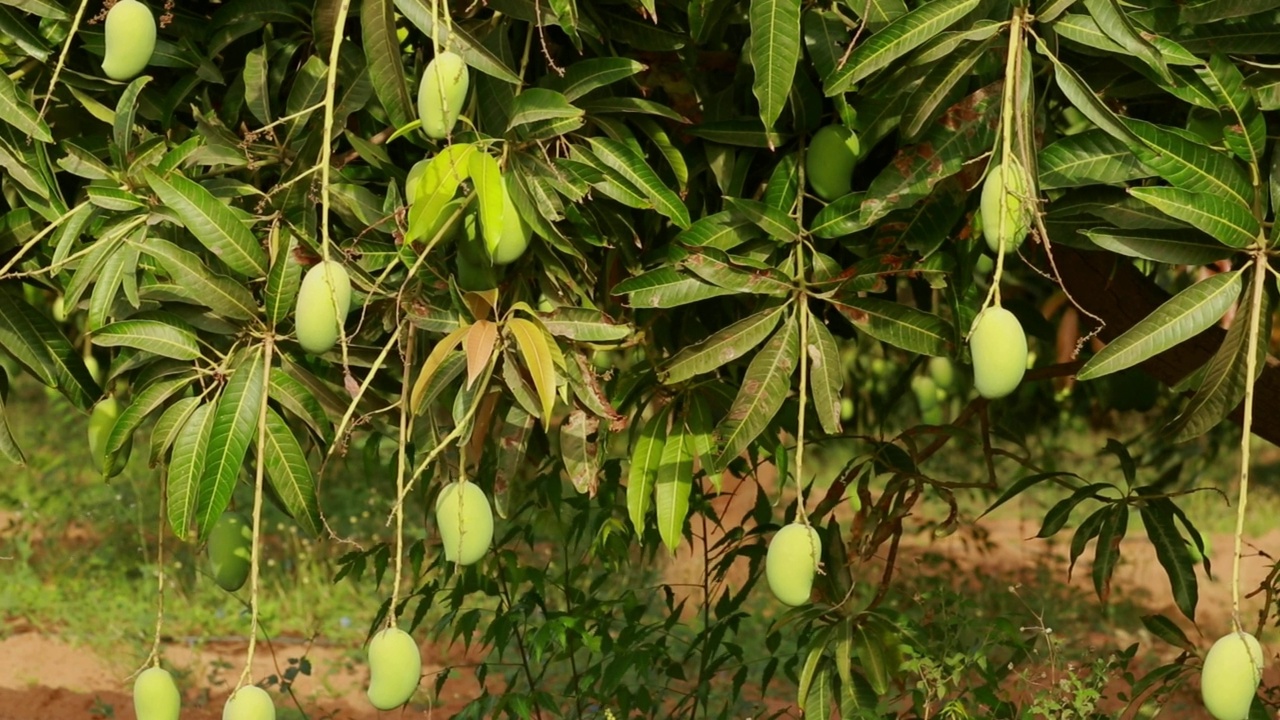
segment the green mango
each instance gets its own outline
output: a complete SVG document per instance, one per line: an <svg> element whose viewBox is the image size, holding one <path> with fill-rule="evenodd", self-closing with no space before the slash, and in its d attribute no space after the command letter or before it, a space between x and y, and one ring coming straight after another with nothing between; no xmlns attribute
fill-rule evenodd
<svg viewBox="0 0 1280 720"><path fill-rule="evenodd" d="M422 669L420 651L416 641L407 633L397 628L387 628L374 635L368 647L368 662L370 670L370 684L366 696L375 708L384 711L392 710L406 704L418 688Z"/></svg>
<svg viewBox="0 0 1280 720"><path fill-rule="evenodd" d="M351 283L348 273L341 263L331 260L319 263L310 268L304 277L298 292L295 317L297 340L308 353L319 355L331 349L337 342L350 307L351 297Z"/></svg>
<svg viewBox="0 0 1280 720"><path fill-rule="evenodd" d="M418 106L422 127L427 136L434 139L444 139L450 135L464 105L469 85L469 71L463 59L455 53L444 51L431 60L425 71L419 87Z"/></svg>
<svg viewBox="0 0 1280 720"><path fill-rule="evenodd" d="M806 179L812 191L825 201L832 201L851 192L853 171L856 165L861 146L855 133L841 125L828 125L818 130L813 136L806 151L805 166Z"/></svg>
<svg viewBox="0 0 1280 720"><path fill-rule="evenodd" d="M975 320L969 339L974 369L974 383L980 395L989 399L1001 398L1011 393L1020 383L1027 369L1028 351L1026 337L1020 323L1013 314L1001 307L993 306L981 312Z"/></svg>
<svg viewBox="0 0 1280 720"><path fill-rule="evenodd" d="M494 527L493 515L487 496L477 485L471 482L455 482L447 485L437 498L435 515L447 560L462 565L470 565L481 559L487 552L492 542Z"/></svg>
<svg viewBox="0 0 1280 720"><path fill-rule="evenodd" d="M133 694L136 720L179 720L181 705L181 696L170 673L160 667L151 667L138 675L134 683Z"/></svg>
<svg viewBox="0 0 1280 720"><path fill-rule="evenodd" d="M766 578L771 591L780 602L793 607L808 604L822 552L821 540L816 530L810 526L795 522L782 527L770 542L766 558Z"/></svg>
<svg viewBox="0 0 1280 720"><path fill-rule="evenodd" d="M229 592L234 592L242 588L250 573L253 536L251 522L239 513L227 511L220 516L210 533L207 550L214 579L220 587Z"/></svg>
<svg viewBox="0 0 1280 720"><path fill-rule="evenodd" d="M108 12L104 23L105 43L105 55L101 67L109 79L120 81L128 80L139 74L148 64L153 54L156 43L157 27L153 13L146 5L136 0L118 0Z"/></svg>

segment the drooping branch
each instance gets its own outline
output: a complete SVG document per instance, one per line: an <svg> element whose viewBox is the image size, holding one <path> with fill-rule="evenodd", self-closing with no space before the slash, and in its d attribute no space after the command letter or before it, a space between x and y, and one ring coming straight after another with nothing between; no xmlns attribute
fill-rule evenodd
<svg viewBox="0 0 1280 720"><path fill-rule="evenodd" d="M1108 343L1139 322L1171 296L1129 263L1109 254L1076 250L1056 245L1052 251L1064 287L1087 311L1104 319L1106 324L1098 337ZM1226 331L1215 325L1187 341L1142 363L1140 368L1168 387L1175 385L1209 361L1225 339ZM1255 401L1258 407L1280 407L1280 362L1269 356L1255 388ZM1280 446L1280 415L1266 413L1254 418L1254 434ZM1236 423L1242 422L1243 408L1238 405L1229 416Z"/></svg>

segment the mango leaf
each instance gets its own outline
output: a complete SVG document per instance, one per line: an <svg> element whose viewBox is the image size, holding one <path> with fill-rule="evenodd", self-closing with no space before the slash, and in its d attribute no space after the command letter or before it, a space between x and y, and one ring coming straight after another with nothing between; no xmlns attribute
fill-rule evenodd
<svg viewBox="0 0 1280 720"><path fill-rule="evenodd" d="M203 245L221 259L234 271L254 280L265 275L267 267L266 255L251 231L230 208L202 186L175 173L166 180L149 169L143 169L147 182L166 207L175 213L182 222Z"/></svg>
<svg viewBox="0 0 1280 720"><path fill-rule="evenodd" d="M510 318L505 325L514 338L525 366L534 383L541 405L541 420L545 426L550 423L556 394L555 371L550 349L543 331L534 322L521 318Z"/></svg>
<svg viewBox="0 0 1280 720"><path fill-rule="evenodd" d="M1135 154L1149 167L1176 187L1194 192L1215 194L1224 200L1234 200L1247 210L1252 207L1253 191L1251 184L1239 164L1229 156L1151 123L1126 118L1125 124L1146 145L1133 147Z"/></svg>
<svg viewBox="0 0 1280 720"><path fill-rule="evenodd" d="M704 122L687 129L688 134L713 142L733 146L761 148L773 148L783 144L790 140L790 135L765 128L757 118Z"/></svg>
<svg viewBox="0 0 1280 720"><path fill-rule="evenodd" d="M828 97L849 91L854 84L887 67L965 16L978 5L978 0L931 0L905 15L899 17L882 30L874 34L855 48L844 67L836 70L824 85Z"/></svg>
<svg viewBox="0 0 1280 720"><path fill-rule="evenodd" d="M1184 616L1195 623L1195 611L1198 600L1198 585L1194 565L1185 543L1175 524L1175 514L1170 508L1172 501L1165 497L1157 497L1155 492L1147 488L1138 489L1140 495L1149 496L1139 506L1143 524L1149 540L1156 551L1157 558L1169 579L1175 603Z"/></svg>
<svg viewBox="0 0 1280 720"><path fill-rule="evenodd" d="M1102 184L1119 184L1131 180L1147 177L1152 174L1123 142L1097 128L1063 138L1045 148L1038 153L1039 186L1043 189L1053 189Z"/></svg>
<svg viewBox="0 0 1280 720"><path fill-rule="evenodd" d="M1101 530L1103 522L1107 519L1111 511L1111 505L1105 505L1098 508L1084 519L1077 527L1072 537L1068 570L1068 580L1070 580L1076 562L1083 553L1088 543L1096 538Z"/></svg>
<svg viewBox="0 0 1280 720"><path fill-rule="evenodd" d="M658 374L660 380L667 384L675 384L715 369L746 355L773 332L786 309L784 304L775 308L764 310L734 323L698 343L684 347L672 357Z"/></svg>
<svg viewBox="0 0 1280 720"><path fill-rule="evenodd" d="M678 227L685 229L692 225L688 209L674 191L664 185L646 161L627 144L603 137L591 137L590 141L595 155L603 163L618 173L632 185L642 191L660 213L672 220Z"/></svg>
<svg viewBox="0 0 1280 720"><path fill-rule="evenodd" d="M504 519L509 517L511 506L511 489L514 482L524 471L529 439L535 422L534 416L523 409L519 403L512 403L508 408L501 423L496 430L496 442L499 453L495 468L493 499L495 511Z"/></svg>
<svg viewBox="0 0 1280 720"><path fill-rule="evenodd" d="M288 374L282 367L272 367L268 380L268 396L290 413L303 421L322 442L329 440L331 429L331 424L320 402L306 386Z"/></svg>
<svg viewBox="0 0 1280 720"><path fill-rule="evenodd" d="M542 88L528 88L516 96L506 131L510 131L523 125L551 120L581 118L585 113L584 109L574 106L562 93Z"/></svg>
<svg viewBox="0 0 1280 720"><path fill-rule="evenodd" d="M639 539L643 539L646 518L664 449L669 411L669 407L658 411L642 425L630 457L626 498L629 517Z"/></svg>
<svg viewBox="0 0 1280 720"><path fill-rule="evenodd" d="M809 383L814 405L814 410L824 431L830 435L840 434L840 410L844 373L836 340L824 323L816 315L808 314L807 346L804 350L810 364Z"/></svg>
<svg viewBox="0 0 1280 720"><path fill-rule="evenodd" d="M610 342L622 340L631 336L635 330L630 326L617 323L600 311L587 308L569 307L558 307L552 313L543 313L538 315L539 320L551 335L581 342Z"/></svg>
<svg viewBox="0 0 1280 720"><path fill-rule="evenodd" d="M817 237L827 239L837 238L855 233L868 228L873 223L863 223L862 218L862 207L867 198L866 192L852 192L829 203L815 215L811 222L810 233Z"/></svg>
<svg viewBox="0 0 1280 720"><path fill-rule="evenodd" d="M196 335L190 328L176 319L170 321L133 319L114 322L99 329L91 335L94 344L103 347L128 347L179 360L193 360L200 357L201 353Z"/></svg>
<svg viewBox="0 0 1280 720"><path fill-rule="evenodd" d="M790 0L751 0L749 8L750 38L750 61L754 71L753 92L758 101L761 119L765 127L771 128L776 122L786 104L800 55L800 21L801 3Z"/></svg>
<svg viewBox="0 0 1280 720"><path fill-rule="evenodd" d="M894 302L871 297L846 296L838 293L827 300L856 328L881 341L914 353L930 356L945 356L949 354L951 331L946 322L936 315Z"/></svg>
<svg viewBox="0 0 1280 720"><path fill-rule="evenodd" d="M189 531L195 520L210 434L213 426L215 403L210 401L195 408L174 439L168 475L168 517L171 528L176 536L185 541Z"/></svg>
<svg viewBox="0 0 1280 720"><path fill-rule="evenodd" d="M229 503L250 443L257 433L259 415L266 386L260 350L256 348L244 355L234 370L218 401L209 434L206 458L199 484L199 494L195 515L198 539L203 541Z"/></svg>
<svg viewBox="0 0 1280 720"><path fill-rule="evenodd" d="M507 203L505 186L497 160L488 153L481 151L470 154L470 173L477 199L480 227L485 245L490 256L495 252L502 238L504 218L504 208Z"/></svg>
<svg viewBox="0 0 1280 720"><path fill-rule="evenodd" d="M360 8L361 36L368 75L372 82L374 92L387 114L391 125L400 128L416 118L416 111L406 80L401 58L401 50L395 23L395 6L392 0L362 0Z"/></svg>
<svg viewBox="0 0 1280 720"><path fill-rule="evenodd" d="M303 530L311 537L319 536L322 526L314 477L304 452L286 421L274 409L268 408L266 418L265 447L258 448L263 458L267 479L289 513ZM253 441L257 442L256 432Z"/></svg>
<svg viewBox="0 0 1280 720"><path fill-rule="evenodd" d="M246 107L258 122L264 125L271 121L268 61L268 49L265 44L246 53L241 77L243 82Z"/></svg>
<svg viewBox="0 0 1280 720"><path fill-rule="evenodd" d="M508 67L479 41L457 22L444 27L438 25L433 15L431 3L426 0L395 0L395 6L409 21L442 46L449 48L463 58L467 65L481 72L517 86L522 84L521 78Z"/></svg>
<svg viewBox="0 0 1280 720"><path fill-rule="evenodd" d="M494 360L494 351L497 345L499 327L497 322L482 318L475 321L469 328L463 340L463 351L467 358L467 376L465 386L469 390Z"/></svg>
<svg viewBox="0 0 1280 720"><path fill-rule="evenodd" d="M469 333L470 325L460 328L456 328L434 346L425 361L416 379L411 392L410 406L415 414L421 414L427 409L424 400L427 389L431 384L434 377L446 359L459 345Z"/></svg>
<svg viewBox="0 0 1280 720"><path fill-rule="evenodd" d="M132 438L134 433L150 415L164 405L169 399L192 383L194 379L191 375L184 375L168 378L151 383L134 396L131 403L122 411L113 426L107 440L105 453L109 456L116 455Z"/></svg>
<svg viewBox="0 0 1280 720"><path fill-rule="evenodd" d="M896 668L891 667L890 657L893 649L886 646L886 638L865 622L856 626L853 632L853 645L865 678L878 695L883 695L888 692L891 674Z"/></svg>
<svg viewBox="0 0 1280 720"><path fill-rule="evenodd" d="M987 53L993 40L973 43L962 51L958 50L933 67L907 99L902 114L900 126L906 139L914 140L936 116L943 103L954 98L957 92L962 92L966 86L962 81L970 72L979 59Z"/></svg>
<svg viewBox="0 0 1280 720"><path fill-rule="evenodd" d="M1181 628L1165 615L1142 615L1141 620L1145 628L1155 636L1176 647L1191 653L1195 653L1196 647L1189 639Z"/></svg>
<svg viewBox="0 0 1280 720"><path fill-rule="evenodd" d="M817 72L820 79L825 83L836 69L838 64L851 37L851 33L838 14L830 11L811 8L804 11L802 22L802 34L809 58Z"/></svg>
<svg viewBox="0 0 1280 720"><path fill-rule="evenodd" d="M791 389L791 379L800 357L798 322L791 316L784 321L783 325L756 355L749 365L727 415L716 428L715 435L719 453L712 469L721 470L737 457L765 428L780 409Z"/></svg>
<svg viewBox="0 0 1280 720"><path fill-rule="evenodd" d="M1111 342L1098 354L1088 360L1077 374L1079 380L1093 379L1131 367L1180 344L1218 322L1239 297L1242 279L1238 270L1214 275L1183 290L1160 306L1145 318Z"/></svg>
<svg viewBox="0 0 1280 720"><path fill-rule="evenodd" d="M772 268L758 269L734 264L732 257L720 251L704 246L681 260L680 265L707 282L737 293L760 294L775 297L784 297L790 294L794 288L786 276Z"/></svg>
<svg viewBox="0 0 1280 720"><path fill-rule="evenodd" d="M616 295L627 295L629 305L638 308L671 308L723 295L732 294L732 291L719 287L682 273L671 267L661 267L623 281L615 285L612 292Z"/></svg>
<svg viewBox="0 0 1280 720"><path fill-rule="evenodd" d="M1195 230L1128 230L1116 228L1096 228L1082 231L1096 246L1125 256L1142 258L1175 265L1204 265L1231 257L1235 251L1222 245L1206 234Z"/></svg>
<svg viewBox="0 0 1280 720"><path fill-rule="evenodd" d="M776 208L762 202L743 198L725 197L726 208L748 219L762 229L768 235L775 240L786 243L795 242L799 237L800 229L796 221L785 211Z"/></svg>
<svg viewBox="0 0 1280 720"><path fill-rule="evenodd" d="M250 320L257 316L256 303L248 289L232 278L216 274L196 255L158 237L150 236L138 244L139 248L160 262L174 282L185 287L205 305L222 316L235 319Z"/></svg>
<svg viewBox="0 0 1280 720"><path fill-rule="evenodd" d="M57 388L79 409L88 410L101 395L102 391L85 366L83 358L48 317L27 303L23 298L20 290L12 284L0 285L0 344L26 369L47 386Z"/></svg>
<svg viewBox="0 0 1280 720"><path fill-rule="evenodd" d="M1152 44L1138 32L1115 0L1084 0L1084 4L1090 14L1104 33L1119 45L1129 54L1136 57L1156 71L1166 82L1173 83L1173 78L1163 57Z"/></svg>
<svg viewBox="0 0 1280 720"><path fill-rule="evenodd" d="M23 134L43 143L53 143L53 138L50 129L31 104L24 98L19 95L19 89L7 74L1 73L5 77L0 77L0 118Z"/></svg>
<svg viewBox="0 0 1280 720"><path fill-rule="evenodd" d="M1178 188L1166 187L1136 187L1128 189L1130 194L1169 216L1185 222L1209 234L1230 247L1245 248L1258 240L1261 228L1251 211L1236 200L1209 193L1197 193Z"/></svg>
<svg viewBox="0 0 1280 720"><path fill-rule="evenodd" d="M1255 166L1260 164L1265 151L1267 130L1265 121L1246 85L1243 73L1230 59L1220 52L1211 56L1207 65L1196 70L1198 76L1217 98L1219 107L1229 121L1224 128L1224 142L1238 157Z"/></svg>
<svg viewBox="0 0 1280 720"><path fill-rule="evenodd" d="M1128 530L1129 506L1120 502L1111 507L1102 522L1095 547L1095 557L1092 569L1092 577L1096 593L1101 601L1105 604L1109 598L1112 576L1120 557L1120 545Z"/></svg>
<svg viewBox="0 0 1280 720"><path fill-rule="evenodd" d="M161 413L150 434L151 439L149 455L149 463L151 467L155 467L161 463L190 417L202 401L202 397L183 397L173 403Z"/></svg>
<svg viewBox="0 0 1280 720"><path fill-rule="evenodd" d="M1212 23L1233 18L1244 17L1272 10L1280 6L1280 0L1194 0L1180 7L1179 19L1183 22L1191 24Z"/></svg>
<svg viewBox="0 0 1280 720"><path fill-rule="evenodd" d="M1037 37L1036 41L1037 51L1049 59L1054 67L1056 83L1071 104L1102 130L1130 147L1140 145L1141 141L1117 115L1111 110L1073 69L1057 59L1056 55L1045 46L1043 39Z"/></svg>
<svg viewBox="0 0 1280 720"><path fill-rule="evenodd" d="M1175 442L1183 442L1199 436L1221 422L1243 399L1246 387L1249 320L1249 302L1244 302L1241 306L1222 343L1204 369L1203 380L1181 414L1166 430L1174 435ZM1262 292L1260 338L1270 337L1272 303L1270 293ZM1255 368L1259 375L1266 364L1267 342L1259 342ZM1252 283L1259 279L1252 275L1241 294L1245 298L1252 298Z"/></svg>
<svg viewBox="0 0 1280 720"><path fill-rule="evenodd" d="M572 102L597 89L631 77L645 70L647 66L637 61L623 57L601 57L582 60L568 66L563 77L551 76L554 89L559 90L568 101Z"/></svg>
<svg viewBox="0 0 1280 720"><path fill-rule="evenodd" d="M693 454L690 440L682 424L675 423L662 444L662 454L654 477L655 503L659 533L663 543L673 556L682 539L684 525L688 513L693 473Z"/></svg>
<svg viewBox="0 0 1280 720"><path fill-rule="evenodd" d="M577 491L594 497L597 490L601 458L602 434L599 430L600 419L575 407L559 428L561 457L570 480Z"/></svg>

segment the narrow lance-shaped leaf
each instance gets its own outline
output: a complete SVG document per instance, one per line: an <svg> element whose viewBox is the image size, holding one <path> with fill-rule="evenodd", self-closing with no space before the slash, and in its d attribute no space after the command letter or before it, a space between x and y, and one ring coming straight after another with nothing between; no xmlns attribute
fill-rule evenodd
<svg viewBox="0 0 1280 720"><path fill-rule="evenodd" d="M834 73L826 84L826 95L832 96L848 91L851 86L874 73L889 66L895 61L913 50L965 16L978 5L978 0L932 0L896 20L857 46L850 55L845 66Z"/></svg>
<svg viewBox="0 0 1280 720"><path fill-rule="evenodd" d="M121 413L113 426L106 443L106 455L112 455L120 451L146 419L150 415L176 394L187 387L194 379L191 375L183 375L178 377L163 379L152 383L137 393L130 404Z"/></svg>
<svg viewBox="0 0 1280 720"><path fill-rule="evenodd" d="M375 94L385 110L393 126L399 129L414 120L416 115L401 60L401 51L395 25L395 7L392 0L363 0L360 11L362 41L369 76L372 81Z"/></svg>
<svg viewBox="0 0 1280 720"><path fill-rule="evenodd" d="M717 427L716 436L720 450L714 469L722 469L742 452L759 435L778 412L790 391L791 379L799 359L799 334L796 320L793 315L785 321L782 326L757 354L748 367L738 392L727 415Z"/></svg>
<svg viewBox="0 0 1280 720"><path fill-rule="evenodd" d="M442 28L433 15L430 0L395 0L395 6L408 20L443 47L447 47L460 55L468 65L479 71L518 86L522 84L522 79L508 67L495 55L458 23L453 23Z"/></svg>
<svg viewBox="0 0 1280 720"><path fill-rule="evenodd" d="M533 380L541 405L541 419L545 426L550 422L555 399L555 371L550 349L542 330L531 321L521 318L511 318L506 325L514 337L522 359Z"/></svg>
<svg viewBox="0 0 1280 720"><path fill-rule="evenodd" d="M93 344L104 347L128 347L179 360L193 360L201 355L197 337L191 329L180 324L176 320L171 322L151 319L130 319L112 323L94 332L91 336Z"/></svg>
<svg viewBox="0 0 1280 720"><path fill-rule="evenodd" d="M692 489L693 455L688 436L682 424L676 423L672 427L665 440L655 479L655 504L659 533L663 543L673 555L681 542L685 520L688 514L690 493Z"/></svg>
<svg viewBox="0 0 1280 720"><path fill-rule="evenodd" d="M487 152L479 151L470 155L470 174L478 201L480 228L487 251L491 256L496 250L503 235L504 211L506 190L497 160Z"/></svg>
<svg viewBox="0 0 1280 720"><path fill-rule="evenodd" d="M575 407L559 428L561 455L570 481L578 492L594 496L597 489L601 458L601 449L603 434L599 427L599 418L589 414L580 408Z"/></svg>
<svg viewBox="0 0 1280 720"><path fill-rule="evenodd" d="M294 256L293 250L296 244L292 232L285 226L276 224L270 233L272 261L264 292L265 309L268 322L273 326L283 323L292 311L301 282L301 266Z"/></svg>
<svg viewBox="0 0 1280 720"><path fill-rule="evenodd" d="M215 402L201 404L193 411L174 441L168 475L168 515L170 526L177 537L186 541L188 532L195 520L203 472L206 460L209 437L213 425Z"/></svg>
<svg viewBox="0 0 1280 720"><path fill-rule="evenodd" d="M1076 376L1081 380L1089 380L1125 369L1178 345L1216 323L1235 302L1240 293L1242 281L1239 270L1215 275L1185 289L1164 303L1145 318L1110 343L1082 367Z"/></svg>
<svg viewBox="0 0 1280 720"><path fill-rule="evenodd" d="M260 408L265 390L265 381L260 348L246 354L235 369L218 402L210 431L206 462L201 475L196 520L199 540L206 538L217 519L228 505L250 443L257 432Z"/></svg>
<svg viewBox="0 0 1280 720"><path fill-rule="evenodd" d="M6 73L0 73L0 110L0 119L9 124L22 133L44 143L52 143L53 139L49 127L40 117L33 106L24 98L20 97L18 87Z"/></svg>
<svg viewBox="0 0 1280 720"><path fill-rule="evenodd" d="M149 455L149 463L152 468L159 465L172 446L178 434L185 426L192 413L200 406L202 401L202 397L184 397L171 404L158 418L150 434L151 438L151 445Z"/></svg>
<svg viewBox="0 0 1280 720"><path fill-rule="evenodd" d="M1198 586L1194 565L1185 543L1175 524L1174 512L1170 508L1172 501L1162 497L1149 497L1139 507L1144 526L1149 540L1156 551L1157 559L1167 574L1175 603L1183 614L1194 623L1196 606L1198 601ZM1143 488L1138 491L1145 495L1154 492L1141 492L1149 489Z"/></svg>
<svg viewBox="0 0 1280 720"><path fill-rule="evenodd" d="M1152 174L1123 142L1100 130L1094 129L1060 139L1040 151L1037 156L1039 167L1039 188L1052 189L1102 184L1115 184L1148 176Z"/></svg>
<svg viewBox="0 0 1280 720"><path fill-rule="evenodd" d="M669 408L663 408L657 412L641 426L635 446L632 451L628 468L628 481L626 498L629 517L638 537L643 538L646 516L653 497L655 484L665 442Z"/></svg>
<svg viewBox="0 0 1280 720"><path fill-rule="evenodd" d="M161 262L174 282L185 287L205 305L224 317L245 320L253 319L257 313L256 303L248 289L233 279L211 272L198 256L158 237L147 237L138 247Z"/></svg>
<svg viewBox="0 0 1280 720"><path fill-rule="evenodd" d="M766 128L772 128L785 106L800 56L800 24L801 2L797 0L751 0L749 12L750 30L750 59L754 72L753 91L759 103L761 120Z"/></svg>
<svg viewBox="0 0 1280 720"><path fill-rule="evenodd" d="M814 404L814 409L825 433L834 435L840 433L840 405L844 376L839 350L834 337L823 322L814 315L808 314L807 347L803 349L810 365L809 384Z"/></svg>
<svg viewBox="0 0 1280 720"><path fill-rule="evenodd" d="M1207 193L1196 193L1178 188L1164 187L1135 187L1128 190L1130 194L1169 216L1188 223L1211 235L1228 246L1236 248L1245 248L1257 239L1261 230L1257 220L1247 207L1234 200Z"/></svg>
<svg viewBox="0 0 1280 720"><path fill-rule="evenodd" d="M163 204L177 214L184 224L198 240L236 272L250 278L260 278L266 273L267 265L266 255L251 231L234 212L202 186L175 173L165 179L148 169L145 173L148 184L156 193Z"/></svg>
<svg viewBox="0 0 1280 720"><path fill-rule="evenodd" d="M951 334L946 322L936 315L908 306L874 297L860 297L838 294L827 299L854 327L877 339L908 351L929 356L943 356L948 354Z"/></svg>
<svg viewBox="0 0 1280 720"><path fill-rule="evenodd" d="M1120 545L1127 532L1128 525L1129 507L1121 502L1111 507L1110 511L1102 523L1095 547L1095 556L1092 572L1092 577L1096 592L1100 600L1104 603L1109 599L1112 575L1120 557Z"/></svg>
<svg viewBox="0 0 1280 720"><path fill-rule="evenodd" d="M664 185L645 159L624 143L607 138L594 137L590 139L595 156L603 163L618 173L629 182L644 193L653 203L657 210L683 229L692 225L688 209L674 191Z"/></svg>
<svg viewBox="0 0 1280 720"><path fill-rule="evenodd" d="M304 452L285 420L274 409L268 408L266 419L266 445L258 451L262 452L267 477L276 493L290 514L304 531L312 537L319 536L322 526L314 477Z"/></svg>
<svg viewBox="0 0 1280 720"><path fill-rule="evenodd" d="M675 384L715 369L747 354L773 332L786 309L785 305L751 315L715 333L699 343L682 348L659 373L659 377L665 384Z"/></svg>

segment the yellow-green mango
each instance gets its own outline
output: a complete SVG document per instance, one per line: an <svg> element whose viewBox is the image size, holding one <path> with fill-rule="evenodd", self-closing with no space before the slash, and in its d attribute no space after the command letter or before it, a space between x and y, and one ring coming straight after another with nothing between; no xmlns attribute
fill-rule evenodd
<svg viewBox="0 0 1280 720"><path fill-rule="evenodd" d="M397 628L387 628L377 633L370 642L368 649L368 661L370 672L370 683L367 693L369 701L375 708L385 711L397 708L407 703L418 687L421 674L421 659L419 647L411 635Z"/></svg>
<svg viewBox="0 0 1280 720"><path fill-rule="evenodd" d="M982 189L980 207L983 235L992 253L998 253L1002 243L1007 253L1015 252L1026 238L1030 225L1029 206L1023 201L1027 196L1027 185L1025 172L1016 160L1011 159L1007 162L994 165L989 170Z"/></svg>
<svg viewBox="0 0 1280 720"><path fill-rule="evenodd" d="M954 367L951 361L948 357L935 357L930 359L928 366L929 375L939 389L954 389L956 378Z"/></svg>
<svg viewBox="0 0 1280 720"><path fill-rule="evenodd" d="M436 56L427 66L420 84L418 98L418 108L423 130L429 138L440 139L448 137L457 121L465 101L469 85L469 71L463 59L455 53L445 51Z"/></svg>
<svg viewBox="0 0 1280 720"><path fill-rule="evenodd" d="M220 516L210 533L208 544L208 554L214 578L218 585L229 592L235 592L243 586L250 572L252 547L252 526L248 519L236 512L227 511Z"/></svg>
<svg viewBox="0 0 1280 720"><path fill-rule="evenodd" d="M1241 631L1229 634L1216 641L1205 657L1201 679L1202 698L1206 709L1217 720L1247 720L1261 677L1264 660L1263 652L1256 638L1252 635Z"/></svg>
<svg viewBox="0 0 1280 720"><path fill-rule="evenodd" d="M492 252L492 262L496 265L506 265L513 262L523 255L529 244L531 234L531 230L520 215L511 198L511 194L509 190L503 194L502 232L497 246Z"/></svg>
<svg viewBox="0 0 1280 720"><path fill-rule="evenodd" d="M119 474L127 464L132 451L133 441L132 434L115 456L108 469L106 453L108 440L122 409L118 400L113 396L109 396L95 405L91 412L88 429L89 449L98 470L108 477L113 477Z"/></svg>
<svg viewBox="0 0 1280 720"><path fill-rule="evenodd" d="M269 694L264 690L256 686L250 685L240 688L230 697L224 707L222 720L275 720L276 714L274 705Z"/></svg>
<svg viewBox="0 0 1280 720"><path fill-rule="evenodd" d="M180 714L181 696L172 677L168 671L158 667L151 667L139 674L133 688L134 707L137 720L178 720Z"/></svg>
<svg viewBox="0 0 1280 720"><path fill-rule="evenodd" d="M302 282L297 296L296 319L296 331L299 342L306 351L313 354L324 354L336 344L350 307L351 295L351 283L348 273L341 263L332 260L321 262L309 269Z"/></svg>
<svg viewBox="0 0 1280 720"><path fill-rule="evenodd" d="M150 61L156 44L157 27L153 12L144 4L136 0L118 0L108 11L104 25L105 41L105 53L102 68L107 77L119 81L128 80L142 71Z"/></svg>
<svg viewBox="0 0 1280 720"><path fill-rule="evenodd" d="M491 507L484 491L472 482L455 482L448 485L441 491L436 504L436 517L447 561L469 566L481 559L489 549L493 537L494 523Z"/></svg>
<svg viewBox="0 0 1280 720"><path fill-rule="evenodd" d="M919 408L923 411L938 407L937 387L931 377L925 376L914 376L911 381L911 388L917 400Z"/></svg>
<svg viewBox="0 0 1280 720"><path fill-rule="evenodd" d="M980 395L988 399L1001 398L1011 393L1020 383L1027 368L1028 349L1026 337L1021 325L1013 314L1001 307L991 306L977 316L969 339L974 369L974 384Z"/></svg>
<svg viewBox="0 0 1280 720"><path fill-rule="evenodd" d="M815 528L797 522L786 525L777 532L769 545L766 561L766 577L770 589L778 600L789 606L801 606L809 601L821 554L821 540Z"/></svg>
<svg viewBox="0 0 1280 720"><path fill-rule="evenodd" d="M860 143L855 133L841 125L828 125L818 130L813 136L806 151L805 172L810 188L823 200L831 201L851 192L852 176L860 150Z"/></svg>

